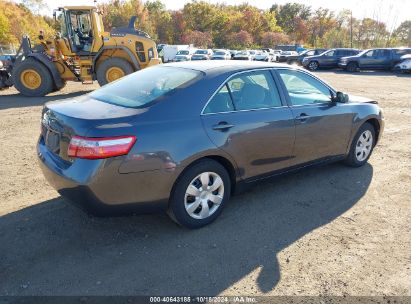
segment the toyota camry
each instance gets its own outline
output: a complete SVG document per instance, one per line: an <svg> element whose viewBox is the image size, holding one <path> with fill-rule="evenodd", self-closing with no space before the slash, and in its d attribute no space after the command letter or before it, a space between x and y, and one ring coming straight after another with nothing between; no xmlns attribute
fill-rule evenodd
<svg viewBox="0 0 411 304"><path fill-rule="evenodd" d="M41 133L37 147L39 162L47 180L61 195L95 213L113 214L119 211L138 212L166 211L174 221L188 228L199 228L212 222L221 214L231 195L258 181L309 166L332 161L342 161L353 168L366 164L383 131L383 115L375 100L343 94L306 70L295 67L272 63L237 61L198 61L159 65L136 72L86 95L65 100L50 102L44 105L41 122Z"/></svg>

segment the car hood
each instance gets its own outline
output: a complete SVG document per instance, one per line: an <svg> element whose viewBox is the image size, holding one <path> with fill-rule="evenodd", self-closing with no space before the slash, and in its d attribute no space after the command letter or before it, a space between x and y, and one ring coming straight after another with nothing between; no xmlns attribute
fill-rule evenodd
<svg viewBox="0 0 411 304"><path fill-rule="evenodd" d="M255 55L255 58L263 59L268 57L269 55L264 54L262 55Z"/></svg>
<svg viewBox="0 0 411 304"><path fill-rule="evenodd" d="M378 104L378 102L376 100L365 97L359 96L348 94L349 98L349 103L365 103Z"/></svg>
<svg viewBox="0 0 411 304"><path fill-rule="evenodd" d="M191 55L176 55L175 58L187 58Z"/></svg>
<svg viewBox="0 0 411 304"><path fill-rule="evenodd" d="M193 54L192 57L207 57L207 55L205 54Z"/></svg>

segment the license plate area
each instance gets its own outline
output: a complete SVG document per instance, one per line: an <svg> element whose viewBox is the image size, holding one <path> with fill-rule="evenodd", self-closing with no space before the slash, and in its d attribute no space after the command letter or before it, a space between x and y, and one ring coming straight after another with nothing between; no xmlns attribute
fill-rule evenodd
<svg viewBox="0 0 411 304"><path fill-rule="evenodd" d="M60 152L60 134L50 129L48 129L46 130L45 141L46 147L52 152L58 155Z"/></svg>

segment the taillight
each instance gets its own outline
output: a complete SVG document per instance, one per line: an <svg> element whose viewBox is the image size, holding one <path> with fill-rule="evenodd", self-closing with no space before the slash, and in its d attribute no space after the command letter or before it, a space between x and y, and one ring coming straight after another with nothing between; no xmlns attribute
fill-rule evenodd
<svg viewBox="0 0 411 304"><path fill-rule="evenodd" d="M136 136L124 136L101 138L93 138L77 136L71 137L71 140L68 149L68 156L73 158L94 159L100 159L124 155L128 154L128 153L136 141Z"/></svg>

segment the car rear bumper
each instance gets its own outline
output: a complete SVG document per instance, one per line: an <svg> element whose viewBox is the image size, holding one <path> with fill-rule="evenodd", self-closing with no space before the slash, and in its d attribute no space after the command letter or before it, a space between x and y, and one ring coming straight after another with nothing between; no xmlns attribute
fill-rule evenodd
<svg viewBox="0 0 411 304"><path fill-rule="evenodd" d="M167 208L169 195L174 181L173 175L167 173L160 170L147 171L135 173L119 174L118 169L122 161L122 157L103 160L88 160L78 159L72 165L52 154L40 140L37 146L37 153L40 166L45 177L49 184L61 195L89 212L99 215L113 215L127 213L147 213L163 211Z"/></svg>

